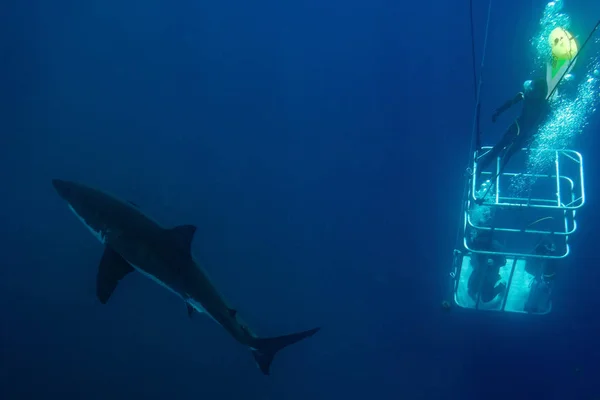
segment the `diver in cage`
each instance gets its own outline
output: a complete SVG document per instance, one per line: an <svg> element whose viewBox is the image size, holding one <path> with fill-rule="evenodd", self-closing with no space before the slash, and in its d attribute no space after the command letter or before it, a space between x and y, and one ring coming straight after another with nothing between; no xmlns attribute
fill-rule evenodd
<svg viewBox="0 0 600 400"><path fill-rule="evenodd" d="M536 258L534 259L528 259L525 268L526 272L534 276L531 285L530 293L525 305L525 311L535 313L548 309L552 286L556 272L557 259L542 259ZM534 251L535 254L541 256L552 256L558 253L555 243L550 240L544 240L537 245Z"/></svg>
<svg viewBox="0 0 600 400"><path fill-rule="evenodd" d="M506 284L501 282L501 277L499 273L500 268L507 264L505 255L491 254L474 253L471 259L471 263L473 270L469 278L468 285L468 295L476 302L479 295L482 302L489 302L505 292L506 288ZM502 246L497 240L493 239L492 231L480 231L472 240L471 246L473 250L489 251L498 252L503 250Z"/></svg>
<svg viewBox="0 0 600 400"><path fill-rule="evenodd" d="M529 80L524 83L524 91L519 93L513 98L506 102L493 113L492 120L494 123L501 114L519 102L523 101L523 105L521 113L507 129L498 143L489 151L478 158L477 163L477 179L480 180L481 172L489 166L496 158L502 154L500 165L500 169L496 172L496 176L500 174L512 156L519 150L524 147L530 146L533 138L549 113L548 89L548 85L545 79L542 78L534 80Z"/></svg>

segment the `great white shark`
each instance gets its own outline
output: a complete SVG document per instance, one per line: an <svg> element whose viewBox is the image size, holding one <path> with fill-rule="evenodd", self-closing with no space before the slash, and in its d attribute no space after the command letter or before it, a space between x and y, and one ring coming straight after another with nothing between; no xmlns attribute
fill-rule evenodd
<svg viewBox="0 0 600 400"><path fill-rule="evenodd" d="M191 244L196 227L192 225L183 225L172 228L165 228L146 215L133 203L124 201L104 192L82 184L58 179L53 179L52 184L59 195L67 202L70 209L105 247L97 272L96 293L100 302L106 304L119 282L128 274L135 271L139 272L180 297L185 303L190 317L194 311L206 314L220 325L238 342L250 348L260 369L265 375L269 375L272 361L276 353L283 348L315 334L321 328L316 328L283 336L268 338L257 337L241 320L236 310L230 307L191 254Z"/></svg>

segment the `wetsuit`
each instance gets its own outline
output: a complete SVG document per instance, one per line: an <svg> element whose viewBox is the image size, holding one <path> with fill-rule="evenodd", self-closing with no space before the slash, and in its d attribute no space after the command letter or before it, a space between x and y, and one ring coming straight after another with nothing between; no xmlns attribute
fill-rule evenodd
<svg viewBox="0 0 600 400"><path fill-rule="evenodd" d="M521 114L508 128L501 139L490 151L479 158L477 167L479 174L485 169L503 152L498 174L502 171L514 153L522 148L530 145L534 136L549 113L549 104L546 98L548 88L545 79L539 79L532 82L530 88L523 93L519 93L512 99L508 101L496 110L492 118L494 122L499 115L517 103L523 101L523 106Z"/></svg>
<svg viewBox="0 0 600 400"><path fill-rule="evenodd" d="M501 278L499 272L500 268L507 264L505 255L495 255L476 253L472 255L471 263L473 270L469 278L468 285L468 293L471 298L476 301L479 294L482 301L487 303L492 300L504 292L506 288L506 283L500 282ZM503 251L503 246L497 241L492 239L492 235L486 232L481 234L471 242L474 250L478 250L497 251L495 252Z"/></svg>
<svg viewBox="0 0 600 400"><path fill-rule="evenodd" d="M552 288L558 260L556 259L528 259L525 268L526 272L534 276L531 286L530 293L525 305L524 311L536 313L541 311L548 310ZM557 249L550 241L549 243L540 243L535 250L535 254L548 256L558 254Z"/></svg>

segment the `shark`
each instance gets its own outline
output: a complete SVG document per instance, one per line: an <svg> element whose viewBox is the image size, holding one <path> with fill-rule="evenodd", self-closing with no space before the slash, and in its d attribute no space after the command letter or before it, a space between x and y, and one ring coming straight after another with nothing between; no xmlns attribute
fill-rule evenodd
<svg viewBox="0 0 600 400"><path fill-rule="evenodd" d="M73 181L53 179L52 184L59 196L67 202L69 208L77 217L105 247L98 268L96 278L96 295L101 304L106 304L121 280L133 272L139 272L182 299L185 304L190 317L195 313L205 314L221 326L238 342L250 349L259 368L267 376L275 354L286 347L312 336L319 331L320 327L304 331L276 337L263 338L254 334L242 320L235 309L228 304L193 256L191 250L191 246L196 227L192 225L181 225L169 228L161 225L141 211L140 207L134 203L120 199L103 191Z"/></svg>

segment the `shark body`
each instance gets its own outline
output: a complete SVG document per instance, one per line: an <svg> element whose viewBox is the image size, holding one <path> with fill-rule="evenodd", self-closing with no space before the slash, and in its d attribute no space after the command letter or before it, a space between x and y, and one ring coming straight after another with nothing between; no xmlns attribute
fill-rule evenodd
<svg viewBox="0 0 600 400"><path fill-rule="evenodd" d="M283 348L315 334L320 328L272 338L259 338L240 320L236 310L229 306L203 270L194 259L191 253L191 244L196 228L192 225L184 225L171 228L165 228L143 213L135 204L121 200L102 191L74 182L55 179L51 182L59 195L67 202L69 207L80 220L105 247L97 272L96 293L100 302L106 304L119 282L130 273L136 271L146 276L181 298L185 303L190 317L195 311L207 315L220 325L238 342L250 348L259 367L264 374L269 376L271 363L276 353Z"/></svg>

